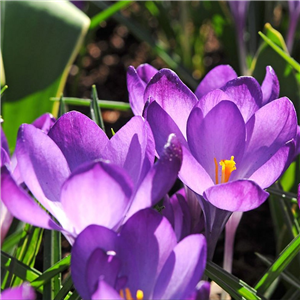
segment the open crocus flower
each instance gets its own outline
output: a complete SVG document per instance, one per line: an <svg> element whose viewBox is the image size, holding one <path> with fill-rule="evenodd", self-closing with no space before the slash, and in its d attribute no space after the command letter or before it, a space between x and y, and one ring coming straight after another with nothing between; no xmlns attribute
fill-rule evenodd
<svg viewBox="0 0 300 300"><path fill-rule="evenodd" d="M204 236L199 234L190 235L177 244L176 236L169 222L157 212L151 209L144 209L134 214L122 227L119 234L104 227L92 225L86 228L77 238L72 249L71 268L71 273L75 288L83 299L135 299L139 300L148 299L200 299L201 293L207 300L209 293L209 283L203 284L198 292L196 287L202 276L206 265L206 244Z"/></svg>
<svg viewBox="0 0 300 300"><path fill-rule="evenodd" d="M34 289L27 283L25 283L20 286L12 288L9 288L0 293L0 299L5 300L17 300L15 299L22 300L34 300L36 299L36 295Z"/></svg>
<svg viewBox="0 0 300 300"><path fill-rule="evenodd" d="M144 94L150 103L147 108L145 115L152 129L155 139L157 151L159 155L162 148L162 141L171 133L175 133L183 147L183 161L179 176L182 181L192 190L198 194L206 219L206 234L210 246L210 236L216 237L221 232L215 233L211 232L223 228L232 211L246 211L256 208L266 200L269 195L264 190L280 177L289 162L291 153L295 152L295 142L297 130L297 121L295 109L290 100L286 97L274 99L275 92L269 87L277 86L274 80L266 80L263 90L270 93L263 93L261 87L253 77L239 77L230 81L221 89L215 89L203 95L198 102L195 95L183 84L175 73L167 69L163 69L155 74L148 84ZM269 94L271 98L267 100L262 96Z"/></svg>
<svg viewBox="0 0 300 300"><path fill-rule="evenodd" d="M11 176L7 169L3 168L1 179L3 201L13 215L25 222L48 229L62 230L71 243L78 234L87 226L91 224L96 224L117 230L124 220L138 210L156 204L168 191L176 180L181 164L181 147L175 136L170 136L166 141L163 155L154 165L154 146L152 134L147 122L140 117L135 117L129 122L109 140L105 134L95 123L85 116L76 112L71 112L62 116L49 131L48 135L31 125L23 124L19 131L16 152L20 172L25 183L35 197L54 217L60 223L60 227L22 190L18 186Z"/></svg>
<svg viewBox="0 0 300 300"><path fill-rule="evenodd" d="M16 156L14 153L11 159L10 157L9 148L5 134L1 127L0 137L1 139L1 160L0 164L2 168L2 166L6 166L9 171L16 182L19 186L23 181L23 180L20 174L17 162ZM2 201L0 201L0 217L1 239L1 243L2 243L8 231L13 219L13 215L10 212L6 207ZM47 133L55 122L55 120L51 114L44 114L34 121L32 125Z"/></svg>
<svg viewBox="0 0 300 300"><path fill-rule="evenodd" d="M155 73L164 72L163 70L159 71L150 65L148 64L142 64L136 69L132 66L129 67L127 73L127 85L129 96L129 100L132 110L135 115L142 115L149 96L145 91L151 80L151 85L153 85L153 76L156 75L156 80L161 77ZM186 106L180 108L185 108L183 111L184 115L182 117L187 121L188 114L197 101L200 98L213 90L222 88L230 81L238 77L235 71L228 65L219 65L211 70L201 81L195 91L196 98L190 96L185 99L184 92L180 101L187 101ZM266 68L266 74L263 82L261 86L262 98L262 106L273 100L278 98L279 94L279 84L278 79L272 67L268 66ZM179 86L178 91L183 89L181 81L178 79ZM257 81L255 85L258 85ZM177 105L181 105L179 102ZM163 109L164 105L162 105Z"/></svg>

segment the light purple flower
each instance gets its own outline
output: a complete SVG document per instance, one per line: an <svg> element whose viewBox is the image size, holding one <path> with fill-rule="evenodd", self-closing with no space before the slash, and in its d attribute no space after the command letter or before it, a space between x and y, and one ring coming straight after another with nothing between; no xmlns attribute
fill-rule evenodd
<svg viewBox="0 0 300 300"><path fill-rule="evenodd" d="M47 135L33 126L26 124L22 125L19 131L16 151L20 172L27 186L36 198L60 223L61 227L54 223L48 215L28 196L19 188L6 170L2 169L3 175L1 179L3 200L14 216L28 223L49 229L62 230L71 243L76 236L87 226L91 224L96 224L117 230L124 220L140 209L154 205L166 194L176 180L181 164L181 147L175 136L170 135L165 144L164 153L154 165L154 143L151 131L147 122L140 117L133 118L109 140L105 134L95 123L85 116L77 112L69 112L61 117L51 129Z"/></svg>
<svg viewBox="0 0 300 300"><path fill-rule="evenodd" d="M297 121L295 109L290 100L286 97L274 99L279 90L277 76L268 69L262 88L253 77L238 77L228 82L220 89L213 90L205 94L198 100L194 94L183 84L175 73L167 69L163 69L155 74L146 87L144 97L150 101L145 114L154 134L158 156L162 147L162 141L171 133L175 133L182 145L183 161L179 176L184 183L197 194L206 218L206 227L208 243L210 248L210 241L220 234L214 231L223 228L232 211L247 211L255 208L262 204L269 195L263 190L276 181L289 164L291 154L295 152L295 142L297 130Z"/></svg>
<svg viewBox="0 0 300 300"><path fill-rule="evenodd" d="M0 137L1 139L1 159L0 163L1 167L6 166L14 179L19 186L23 181L23 180L20 174L15 154L14 153L11 159L10 156L9 149L6 137L1 127ZM2 243L9 229L13 219L13 216L1 200L0 203L0 217L1 239L1 243ZM33 122L32 125L47 133L53 124L55 120L51 114L44 114Z"/></svg>
<svg viewBox="0 0 300 300"><path fill-rule="evenodd" d="M295 35L295 33L297 26L299 18L300 12L300 1L289 1L291 0L288 1L289 11L289 25L286 40L287 47L290 53L292 51Z"/></svg>
<svg viewBox="0 0 300 300"><path fill-rule="evenodd" d="M153 87L153 77L159 71L148 64L143 64L136 69L131 66L128 68L127 77L127 85L129 96L129 101L134 114L142 116L144 111L145 106L151 96L151 95L144 93L151 79ZM235 71L228 65L221 65L212 69L201 81L196 89L195 94L198 99L204 96L213 90L222 88L230 81L238 77ZM263 82L261 88L263 96L262 104L264 105L273 100L278 98L279 94L279 83L275 72L270 66L266 66L266 74ZM193 106L197 101L197 99L192 99L191 95L189 95L187 101L187 107L181 107L184 108L183 112L185 113L186 109L190 112ZM178 77L179 90L183 88L182 83ZM183 102L185 97L183 92L181 101ZM187 119L186 113L184 114L185 122ZM161 77L157 75L156 80ZM169 93L167 89L165 93Z"/></svg>
<svg viewBox="0 0 300 300"><path fill-rule="evenodd" d="M36 299L36 295L34 289L27 283L25 283L20 286L12 288L9 288L0 293L0 299L5 300L17 300L15 299L22 300L34 300Z"/></svg>
<svg viewBox="0 0 300 300"><path fill-rule="evenodd" d="M71 272L75 288L83 299L193 299L197 299L196 286L203 274L206 263L206 244L204 236L197 234L188 236L178 244L175 234L169 222L157 212L151 209L144 209L133 215L123 226L118 234L104 227L92 225L86 228L77 238L72 249ZM200 291L208 295L209 285L202 285Z"/></svg>

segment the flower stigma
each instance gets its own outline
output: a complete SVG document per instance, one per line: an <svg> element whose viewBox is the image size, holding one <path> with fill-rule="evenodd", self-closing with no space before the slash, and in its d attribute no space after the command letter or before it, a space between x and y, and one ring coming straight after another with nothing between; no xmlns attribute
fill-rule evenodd
<svg viewBox="0 0 300 300"><path fill-rule="evenodd" d="M119 293L121 297L125 300L143 300L144 298L144 294L142 290L137 290L136 295L136 299L133 298L129 288L125 288L125 293L124 295L124 291L121 289Z"/></svg>
<svg viewBox="0 0 300 300"><path fill-rule="evenodd" d="M222 168L221 181L221 183L225 183L229 181L230 176L233 171L236 170L236 164L234 160L234 155L233 157L232 155L230 160L221 160L219 163ZM218 168L219 170L218 164L216 158L214 158L215 168L215 180L216 184L220 184L219 183Z"/></svg>

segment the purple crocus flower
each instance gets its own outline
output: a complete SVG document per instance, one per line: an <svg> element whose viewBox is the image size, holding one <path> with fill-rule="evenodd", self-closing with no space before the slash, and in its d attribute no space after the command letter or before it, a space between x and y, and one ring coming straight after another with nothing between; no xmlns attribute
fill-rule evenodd
<svg viewBox="0 0 300 300"><path fill-rule="evenodd" d="M289 9L289 25L286 40L287 47L290 53L292 51L294 40L295 33L297 26L299 18L300 12L300 2L299 0L297 1L288 1Z"/></svg>
<svg viewBox="0 0 300 300"><path fill-rule="evenodd" d="M278 87L276 74L268 72L262 87L257 82L253 77L238 77L228 82L220 89L216 89L204 94L199 100L180 80L176 74L170 70L164 69L156 73L145 88L144 97L149 102L145 115L152 129L155 139L158 156L163 146L162 141L171 133L175 133L182 145L183 161L179 176L186 185L197 194L206 219L206 235L208 240L209 256L213 252L214 244L231 213L235 211L246 211L256 208L267 199L268 194L263 190L272 184L282 173L286 169L290 156L295 150L295 141L297 130L297 122L296 113L293 105L287 97L276 99Z"/></svg>
<svg viewBox="0 0 300 300"><path fill-rule="evenodd" d="M36 295L34 289L27 283L25 283L20 286L12 288L9 288L0 293L0 299L5 300L17 300L15 299L22 300L34 300L36 299Z"/></svg>
<svg viewBox="0 0 300 300"><path fill-rule="evenodd" d="M72 249L71 272L74 285L79 294L85 299L200 299L198 295L204 292L206 298L209 292L209 284L202 285L200 291L196 291L196 286L203 274L206 263L206 242L204 236L199 234L190 235L177 244L176 236L169 222L157 212L151 209L144 209L134 214L122 227L120 234L101 226L91 225L79 234Z"/></svg>
<svg viewBox="0 0 300 300"><path fill-rule="evenodd" d="M39 202L59 221L61 227L54 223L48 215L25 193L16 184L6 169L2 169L2 197L4 202L15 217L34 225L49 229L62 230L71 243L76 236L87 226L91 224L101 225L117 230L124 220L138 210L156 204L168 191L176 180L181 164L181 147L175 136L170 135L165 144L164 153L154 165L154 146L153 137L148 123L140 117L133 118L109 140L103 131L92 120L77 112L69 112L61 117L50 130L48 135L31 125L23 124L19 131L16 151L20 172L26 185Z"/></svg>
<svg viewBox="0 0 300 300"><path fill-rule="evenodd" d="M132 110L135 115L143 115L144 107L148 100L149 95L145 93L146 88L152 78L159 71L148 64L142 64L136 69L131 66L128 68L127 77L127 86L129 94L129 100ZM196 97L199 99L214 90L222 88L230 81L238 77L235 71L228 65L220 65L210 70L199 84L195 92ZM266 68L266 74L261 87L262 97L263 95L262 106L273 100L278 98L279 94L279 83L275 72L272 67L268 66ZM192 99L188 97L190 99L186 99L188 107L184 109L184 117L187 118L186 113L188 114L197 101L197 99ZM181 82L178 86L182 86ZM184 97L184 93L181 95ZM182 102L184 98L181 99Z"/></svg>
<svg viewBox="0 0 300 300"><path fill-rule="evenodd" d="M15 154L10 159L9 149L6 137L3 131L2 126L1 129L0 135L1 141L1 161L0 166L6 166L14 179L19 186L23 182L22 178L20 174ZM10 212L6 207L2 201L0 201L0 217L1 239L1 243L2 243L9 229L13 219L13 215ZM33 122L32 125L47 133L53 124L54 124L55 120L51 114L44 114Z"/></svg>

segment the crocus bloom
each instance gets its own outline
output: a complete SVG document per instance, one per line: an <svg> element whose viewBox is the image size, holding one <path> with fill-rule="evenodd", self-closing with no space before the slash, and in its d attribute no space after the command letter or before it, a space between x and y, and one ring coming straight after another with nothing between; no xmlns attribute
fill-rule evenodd
<svg viewBox="0 0 300 300"><path fill-rule="evenodd" d="M79 234L72 249L71 268L71 273L75 288L84 299L179 299L197 299L196 286L203 274L206 263L206 244L204 236L199 234L190 235L177 244L176 236L169 222L157 212L148 208L135 213L122 227L119 234L102 226L91 225ZM209 292L209 285L205 284L201 290L201 293L204 289L206 300Z"/></svg>
<svg viewBox="0 0 300 300"><path fill-rule="evenodd" d="M17 163L16 157L17 156L13 155L11 160L10 158L9 149L6 137L1 127L0 137L1 139L1 164L0 162L1 167L5 165L11 173L12 176L19 186L23 181L20 175ZM8 231L13 219L13 215L10 212L6 207L2 201L0 201L0 216L1 238L1 243L2 243ZM44 114L33 122L32 125L47 133L53 124L55 120L51 114Z"/></svg>
<svg viewBox="0 0 300 300"><path fill-rule="evenodd" d="M121 129L109 140L103 131L92 120L77 112L69 112L61 117L51 129L47 135L33 126L24 123L19 130L16 151L20 172L27 186L36 198L58 221L62 228L53 222L50 217L27 195L19 188L4 168L1 179L2 187L2 197L4 202L15 217L34 225L50 229L63 230L68 239L72 243L77 234L90 224L98 224L117 230L124 220L138 210L156 204L168 191L176 180L181 164L181 147L175 136L171 136L166 141L163 155L154 165L154 144L152 134L147 122L140 117L135 117Z"/></svg>
<svg viewBox="0 0 300 300"><path fill-rule="evenodd" d="M158 70L148 64L142 64L136 69L131 66L128 68L127 77L127 85L129 96L129 100L132 110L135 115L143 115L144 107L148 100L149 95L145 95L146 88L152 78L158 71ZM220 65L210 70L199 84L195 91L195 94L198 99L215 89L223 88L228 82L238 77L235 71L228 65ZM262 97L263 95L262 106L273 100L278 98L279 94L279 84L278 79L272 67L268 66L266 69L266 74L261 87ZM197 100L195 99L187 99L189 109L189 112Z"/></svg>
<svg viewBox="0 0 300 300"><path fill-rule="evenodd" d="M228 82L220 89L216 89L204 94L199 100L180 80L176 74L170 70L164 69L155 74L146 87L144 96L149 102L145 115L152 129L155 139L158 155L162 146L162 141L171 133L175 133L182 145L183 155L183 161L179 176L182 181L192 190L199 195L199 200L205 215L208 243L220 234L211 232L223 228L232 211L246 211L256 208L267 199L268 194L263 190L272 184L282 173L286 168L290 156L295 150L295 141L297 130L297 120L294 107L290 100L286 97L275 99L276 92L271 92L273 87L277 88L274 74L269 74L262 88L253 77L238 77Z"/></svg>
<svg viewBox="0 0 300 300"><path fill-rule="evenodd" d="M300 2L299 0L297 1L288 1L289 9L289 25L286 40L287 47L290 53L292 50L294 39L294 37L298 22L300 13Z"/></svg>
<svg viewBox="0 0 300 300"><path fill-rule="evenodd" d="M0 299L5 300L17 300L15 299L22 300L34 300L36 299L36 295L34 289L27 283L25 283L20 286L12 288L9 288L0 293Z"/></svg>

